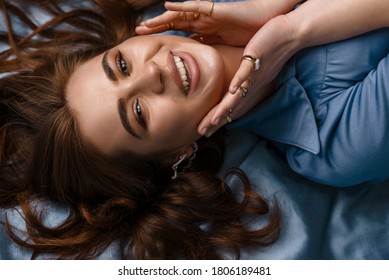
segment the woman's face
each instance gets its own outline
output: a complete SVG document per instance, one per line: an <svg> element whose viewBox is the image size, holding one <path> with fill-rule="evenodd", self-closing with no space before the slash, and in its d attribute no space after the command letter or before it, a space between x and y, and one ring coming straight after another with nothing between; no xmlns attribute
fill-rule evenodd
<svg viewBox="0 0 389 280"><path fill-rule="evenodd" d="M83 138L104 153L113 156L128 152L144 155L164 155L176 152L191 144L198 138L197 127L203 117L220 99L224 92L223 62L218 52L213 48L184 37L158 35L134 37L79 66L71 77L67 86L67 99Z"/></svg>

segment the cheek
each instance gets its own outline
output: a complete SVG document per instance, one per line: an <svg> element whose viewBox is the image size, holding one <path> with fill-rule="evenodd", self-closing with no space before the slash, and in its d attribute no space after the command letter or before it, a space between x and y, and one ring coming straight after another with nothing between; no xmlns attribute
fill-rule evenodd
<svg viewBox="0 0 389 280"><path fill-rule="evenodd" d="M167 112L160 118L161 124L161 125L167 133L171 132L177 134L179 134L183 132L187 132L192 130L196 123L194 120L193 112L188 110L172 110L168 112Z"/></svg>
<svg viewBox="0 0 389 280"><path fill-rule="evenodd" d="M195 136L197 131L197 127L201 119L201 115L199 115L199 112L195 106L190 106L190 104L186 104L187 106L181 103L168 103L160 104L155 108L154 112L156 112L153 116L153 123L151 128L159 141L170 141L183 141L191 139Z"/></svg>

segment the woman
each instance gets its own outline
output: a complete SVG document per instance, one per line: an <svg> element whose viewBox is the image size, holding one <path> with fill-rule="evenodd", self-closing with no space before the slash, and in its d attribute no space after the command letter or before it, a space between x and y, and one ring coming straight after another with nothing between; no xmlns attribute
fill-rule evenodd
<svg viewBox="0 0 389 280"><path fill-rule="evenodd" d="M275 81L276 93L242 121L231 126L235 128L244 128L256 133L277 145L285 155L291 168L298 173L312 180L331 185L348 186L366 182L382 181L388 177L388 146L385 140L389 136L386 122L388 87L386 80L388 45L388 31L384 29L351 40L313 48L309 47L348 38L367 31L388 26L389 22L386 13L389 9L388 1L376 1L372 4L359 1L338 1L329 5L324 1L306 1L285 15L278 16L300 1L276 1L270 4L263 1L251 1L235 3L217 3L213 5L204 1L190 1L182 3L165 3L169 11L158 17L142 23L136 30L142 35L157 32L170 22L178 29L199 33L203 41L211 43L247 44L241 64L233 79L223 100L208 113L199 126L199 133L209 136L222 125L238 118L267 97L260 87L273 79L287 60L299 50L304 49L292 58ZM185 14L201 12L205 14L212 9L212 17L202 16L197 20L187 21ZM259 65L252 64L261 61L260 69L256 69ZM227 36L239 33L243 36ZM245 98L241 98L240 90Z"/></svg>
<svg viewBox="0 0 389 280"><path fill-rule="evenodd" d="M184 38L172 43L171 37L142 37L132 38L116 46L116 37L123 38L129 33L119 32L114 36L108 28L108 35L96 38L93 33L88 37L71 37L72 43L79 41L83 54L61 57L56 64L48 66L40 62L46 58L38 51L22 55L23 65L17 60L7 60L7 71L19 71L27 67L32 67L32 73L26 72L4 78L2 82L2 103L7 111L2 120L2 136L5 140L2 149L2 205L21 204L30 228L29 235L31 242L24 242L10 233L19 244L44 252L55 252L61 257L87 258L96 256L116 239L124 242L123 256L130 258L218 258L221 251L239 251L243 246L268 244L274 241L278 233L279 217L276 210L265 227L253 231L237 218L245 214L260 216L268 212L268 204L259 196L251 192L245 176L238 171L233 172L241 177L246 190L244 199L239 203L224 184L201 170L217 170L213 155L219 154L215 161L220 162L220 149L203 139L195 142L200 136L195 131L200 120L221 98L239 65L243 50L227 46L212 47ZM72 212L67 221L55 229L47 229L30 209L29 202L36 196L71 205ZM87 12L81 15L91 22L100 21L101 15ZM212 78L211 72L222 70L224 79ZM67 47L69 37L57 43ZM112 18L102 23L101 28L108 22L117 22ZM42 36L54 36L51 29ZM269 94L271 86L263 89L265 95Z"/></svg>
<svg viewBox="0 0 389 280"><path fill-rule="evenodd" d="M186 38L172 45L189 52L171 54L164 46L169 46L171 37L125 39L133 36L136 17L146 6L120 1L102 1L88 2L85 9L45 2L38 5L30 1L10 1L1 6L7 31L1 39L9 41L10 47L1 54L1 72L9 72L1 81L1 158L0 203L3 208L20 205L27 225L26 240L6 220L4 225L10 237L21 246L34 250L36 258L40 253L50 253L59 258L95 258L114 242L122 243L122 258L205 259L221 258L228 252L238 257L240 249L249 246L265 246L275 241L278 235L280 218L279 211L251 189L246 176L240 170L231 170L224 176L235 175L241 179L244 196L235 197L224 181L214 176L222 160L222 142L216 137L193 142L199 136L195 132L200 116L195 120L183 117L187 110L201 110L204 114L212 107L202 108L199 103L206 96L195 96L188 106L181 108L176 103L197 87L199 92L204 85L204 78L196 80L195 75L188 88L171 73L177 73L181 58L198 49L215 54L210 47ZM67 205L70 213L64 222L52 228L44 223L44 211L34 207L41 200ZM41 25L27 18L28 3L54 17L48 23ZM266 220L262 227L253 230L242 217L257 219L263 216ZM14 22L24 23L33 32L23 36L15 27ZM170 97L156 100L161 108L151 107L148 98L161 96ZM170 118L170 113L183 119L176 126ZM220 82L213 85L222 92ZM130 73L135 83L128 83ZM128 92L140 94L130 98ZM159 65L168 61L164 69ZM220 63L212 66L220 70Z"/></svg>

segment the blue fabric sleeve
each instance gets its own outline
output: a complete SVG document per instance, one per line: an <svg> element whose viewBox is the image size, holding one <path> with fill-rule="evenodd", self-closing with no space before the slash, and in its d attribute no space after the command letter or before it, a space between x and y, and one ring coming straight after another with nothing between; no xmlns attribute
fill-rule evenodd
<svg viewBox="0 0 389 280"><path fill-rule="evenodd" d="M381 30L343 42L329 45L325 47L326 62L324 79L321 83L311 86L306 83L305 87L312 102L319 131L320 145L320 153L316 155L306 150L293 147L287 152L288 161L292 169L301 174L316 181L327 184L341 186L347 186L367 182L381 181L389 177L389 42L389 38L387 30ZM320 93L310 94L313 86L317 86L315 90ZM307 64L302 62L301 67ZM300 72L309 71L309 68ZM304 79L300 76L300 81Z"/></svg>
<svg viewBox="0 0 389 280"><path fill-rule="evenodd" d="M290 167L296 172L314 181L333 186L349 186L367 182L371 183L384 180L389 177L389 99L389 29L385 28L364 34L355 38L302 50L286 64L276 79L276 92L261 104L239 120L229 125L230 129L244 129L263 137L278 146L286 156Z"/></svg>

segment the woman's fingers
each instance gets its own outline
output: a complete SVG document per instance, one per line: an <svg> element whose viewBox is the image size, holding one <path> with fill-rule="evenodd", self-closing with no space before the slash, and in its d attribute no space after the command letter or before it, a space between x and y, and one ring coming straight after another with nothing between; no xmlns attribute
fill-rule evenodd
<svg viewBox="0 0 389 280"><path fill-rule="evenodd" d="M218 107L223 103L220 103L220 104L211 109L201 122L198 127L198 132L200 135L204 135L207 137L209 137L221 127L228 123L232 122L234 119L233 115L234 111L231 107L225 110ZM224 110L225 112L223 116L215 123L212 122L212 119L217 111L219 111L220 110ZM226 97L229 95L227 93Z"/></svg>
<svg viewBox="0 0 389 280"><path fill-rule="evenodd" d="M254 81L255 77L255 72L259 70L260 64L260 60L257 58L250 55L244 55L241 62L240 66L237 72L231 82L229 89L229 94L226 95L218 106L212 119L211 123L216 125L226 111L237 106L241 98L245 98L248 93L249 87Z"/></svg>
<svg viewBox="0 0 389 280"><path fill-rule="evenodd" d="M210 124L214 126L217 126L226 114L228 112L232 109L236 107L239 103L242 96L238 94L232 95L228 93L227 93L219 104L216 106L214 114L211 119Z"/></svg>
<svg viewBox="0 0 389 280"><path fill-rule="evenodd" d="M191 25L193 18L192 13L178 12L169 11L161 15L154 18L149 19L142 22L136 28L136 32L140 35L144 35L163 32L165 31L172 30L191 31Z"/></svg>
<svg viewBox="0 0 389 280"><path fill-rule="evenodd" d="M212 1L187 1L183 2L165 2L165 7L167 10L174 11L190 12L194 13L198 13L206 15L212 15L214 11L214 7L215 3Z"/></svg>
<svg viewBox="0 0 389 280"><path fill-rule="evenodd" d="M253 82L255 78L253 74L260 68L260 59L250 55L244 55L242 58L240 66L238 70L231 81L229 88L229 93L234 94L238 91L240 86L247 81Z"/></svg>
<svg viewBox="0 0 389 280"><path fill-rule="evenodd" d="M214 6L213 1L188 1L184 2L166 2L165 6L168 11L167 11L161 15L155 17L144 21L140 24L146 26L150 28L153 28L176 20L187 21L197 20L200 14L209 15L213 14Z"/></svg>
<svg viewBox="0 0 389 280"><path fill-rule="evenodd" d="M135 28L135 32L140 35L146 35L151 34L164 32L168 30L168 26L166 25L162 25L152 28L150 28L146 26L140 25Z"/></svg>
<svg viewBox="0 0 389 280"><path fill-rule="evenodd" d="M202 135L210 136L222 126L235 120L242 116L246 112L242 112L241 109L242 105L245 105L241 102L250 102L249 100L245 100L249 93L249 82L245 81L238 89L239 93L233 95L228 93L223 97L222 101L213 108L208 113L201 122L198 127L198 132Z"/></svg>
<svg viewBox="0 0 389 280"><path fill-rule="evenodd" d="M207 133L214 125L211 124L211 120L215 112L216 108L216 106L209 111L205 117L204 116L198 127L198 133L201 135L206 135Z"/></svg>
<svg viewBox="0 0 389 280"><path fill-rule="evenodd" d="M206 16L210 16L213 14L215 2L211 1L188 1L186 2L180 2L176 3L170 2L166 2L165 5L168 10L161 15L142 21L136 29L136 32L141 35L145 35L150 34L163 32L171 29L192 32L197 32L193 28L196 24L201 15ZM220 42L220 38L219 40L212 39L211 42Z"/></svg>
<svg viewBox="0 0 389 280"><path fill-rule="evenodd" d="M260 61L258 58L251 55L244 55L238 70L231 82L228 93L223 97L222 101L209 112L200 124L198 128L199 133L203 135L210 136L222 126L240 117L246 113L246 109L250 108L254 105L248 103L256 102L256 97L252 96L248 96L250 93L250 87L254 81L260 67Z"/></svg>
<svg viewBox="0 0 389 280"><path fill-rule="evenodd" d="M179 18L180 12L171 11L167 11L162 14L152 18L146 20L142 22L141 23L140 25L149 27L150 28L157 27L157 26L165 24L175 20L175 19Z"/></svg>

